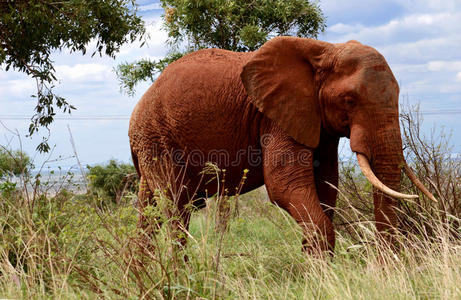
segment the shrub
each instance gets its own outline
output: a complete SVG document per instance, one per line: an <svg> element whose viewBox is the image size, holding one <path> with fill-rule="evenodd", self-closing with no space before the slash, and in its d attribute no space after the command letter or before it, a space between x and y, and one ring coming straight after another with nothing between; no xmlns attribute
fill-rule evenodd
<svg viewBox="0 0 461 300"><path fill-rule="evenodd" d="M111 160L105 165L87 166L89 172L88 176L90 187L95 194L105 199L109 199L113 202L119 204L124 193L128 191L129 192L135 193L137 188L137 176L136 171L133 165L129 164L120 163L115 160Z"/></svg>
<svg viewBox="0 0 461 300"><path fill-rule="evenodd" d="M405 110L401 115L401 120L405 157L417 176L437 199L437 203L421 196L413 201L406 201L401 204L402 213L411 218L402 218L402 228L406 231L419 234L428 234L435 237L438 233L433 229L437 228L436 224L443 224L452 237L461 238L461 225L459 221L461 217L461 158L459 154L453 154L454 149L450 140L451 135L446 133L444 128L433 128L430 135L425 135L420 131L423 120L418 106ZM419 194L422 193L407 180L403 184L403 190L408 193Z"/></svg>
<svg viewBox="0 0 461 300"><path fill-rule="evenodd" d="M22 174L28 174L33 167L30 158L27 154L22 151L18 150L10 150L4 147L0 149L0 179L5 179L12 176L18 176Z"/></svg>

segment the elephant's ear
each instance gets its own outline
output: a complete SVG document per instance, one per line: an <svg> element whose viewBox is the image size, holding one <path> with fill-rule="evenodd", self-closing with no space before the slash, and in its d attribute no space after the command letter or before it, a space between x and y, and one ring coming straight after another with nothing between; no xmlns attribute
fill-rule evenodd
<svg viewBox="0 0 461 300"><path fill-rule="evenodd" d="M241 76L246 91L260 111L273 120L289 135L300 143L313 148L317 147L320 135L321 121L318 99L318 93L314 78L315 72L321 61L327 46L331 44L311 39L291 37L276 37L266 43L258 50L244 67Z"/></svg>

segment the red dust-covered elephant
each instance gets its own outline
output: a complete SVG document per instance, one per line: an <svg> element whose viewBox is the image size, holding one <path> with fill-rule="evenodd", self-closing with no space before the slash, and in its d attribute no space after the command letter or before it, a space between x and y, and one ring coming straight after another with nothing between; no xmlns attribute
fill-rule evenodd
<svg viewBox="0 0 461 300"><path fill-rule="evenodd" d="M188 203L203 204L203 196L216 194L220 181L204 179L203 170L209 160L225 171L225 184L230 195L239 186L245 169L249 170L241 193L255 189L265 184L271 201L286 210L303 229L307 239L304 246L308 251L319 250L326 251L334 249L335 236L332 220L337 192L332 186L338 185L338 142L340 137L347 137L364 174L375 187L374 200L376 227L381 234L397 226L396 212L397 198L412 198L417 196L398 193L402 168L422 191L432 198L407 166L403 157L399 121L399 86L383 56L374 49L356 41L334 44L311 39L291 37L277 37L265 43L257 52L238 53L217 49L201 50L190 54L169 65L143 96L132 113L129 132L133 161L141 179L139 196L140 214L139 226L146 227L148 223L142 211L147 204L155 205L154 191L159 188L168 187L168 196L174 201L179 226L184 229L188 227L190 210L186 209ZM172 166L168 170L164 168L166 161Z"/></svg>

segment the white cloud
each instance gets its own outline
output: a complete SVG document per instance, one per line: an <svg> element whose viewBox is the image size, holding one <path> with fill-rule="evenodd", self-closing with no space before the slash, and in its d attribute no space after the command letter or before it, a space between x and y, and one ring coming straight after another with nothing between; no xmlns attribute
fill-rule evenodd
<svg viewBox="0 0 461 300"><path fill-rule="evenodd" d="M392 70L395 72L403 72L403 71L415 73L419 73L428 72L428 68L427 64L413 64L398 63L394 64L391 64Z"/></svg>
<svg viewBox="0 0 461 300"><path fill-rule="evenodd" d="M456 80L457 82L461 82L461 72L458 72L456 76Z"/></svg>
<svg viewBox="0 0 461 300"><path fill-rule="evenodd" d="M443 83L438 86L434 86L433 88L438 91L441 93L439 94L457 94L461 93L461 85L457 83L456 82L456 77L452 78L451 77L449 82L447 82ZM459 108L459 106L455 107L458 108Z"/></svg>
<svg viewBox="0 0 461 300"><path fill-rule="evenodd" d="M403 1L395 0L409 11L427 12L450 11L457 11L461 10L461 1L457 0L442 0L444 1L436 0L409 0Z"/></svg>
<svg viewBox="0 0 461 300"><path fill-rule="evenodd" d="M165 55L167 51L165 44L168 36L166 32L162 28L162 22L159 16L149 20L145 20L146 24L146 33L149 37L145 45L141 48L141 42L137 41L131 44L127 44L122 46L119 53L117 54L118 59L136 59L147 55L161 57Z"/></svg>
<svg viewBox="0 0 461 300"><path fill-rule="evenodd" d="M105 81L109 77L114 77L110 66L102 64L77 64L73 66L65 65L59 65L55 67L56 71L57 77L64 82L69 81L75 82L76 81L82 82L83 81Z"/></svg>
<svg viewBox="0 0 461 300"><path fill-rule="evenodd" d="M153 4L141 5L138 8L139 12L140 11L157 10L162 9L161 4L159 3L151 3Z"/></svg>
<svg viewBox="0 0 461 300"><path fill-rule="evenodd" d="M397 41L416 41L422 38L438 38L441 34L445 35L452 34L459 34L461 27L461 13L456 13L444 12L446 13L428 14L415 14L392 20L383 25L367 27L360 24L352 25L336 24L331 27L331 33L341 34L335 37L334 42L344 42L350 40L357 40L375 46L388 44Z"/></svg>
<svg viewBox="0 0 461 300"><path fill-rule="evenodd" d="M430 61L427 65L428 70L431 71L435 71L454 72L461 71L461 61L445 61L440 60L436 61Z"/></svg>
<svg viewBox="0 0 461 300"><path fill-rule="evenodd" d="M433 60L438 60L442 58L449 60L456 60L460 59L461 47L461 35L441 35L440 37L432 38L425 38L415 41L395 41L376 47L388 59L396 63L411 63L413 64L426 63Z"/></svg>
<svg viewBox="0 0 461 300"><path fill-rule="evenodd" d="M1 98L1 102L6 101L10 101L14 99L30 99L30 96L36 92L36 83L34 79L25 76L21 79L17 79L3 80L0 83L0 90L2 91ZM5 107L1 108L5 108L9 106L7 102Z"/></svg>
<svg viewBox="0 0 461 300"><path fill-rule="evenodd" d="M461 9L461 1L457 0L404 0L406 1L398 0L378 0L356 1L332 0L324 0L320 2L320 4L323 11L327 12L327 16L332 13L361 15L367 12L373 12L374 9L382 10L387 7L400 7L408 12L419 13L430 13L444 11L456 11Z"/></svg>
<svg viewBox="0 0 461 300"><path fill-rule="evenodd" d="M396 64L391 66L398 79L403 82L403 90L410 92L414 95L421 95L433 93L441 93L445 94L456 93L461 93L461 86L456 82L461 82L461 60L447 61L438 60L436 61L430 61L424 64Z"/></svg>
<svg viewBox="0 0 461 300"><path fill-rule="evenodd" d="M348 34L352 32L357 32L365 28L366 27L360 24L350 24L338 23L328 27L328 32L332 33L341 34Z"/></svg>

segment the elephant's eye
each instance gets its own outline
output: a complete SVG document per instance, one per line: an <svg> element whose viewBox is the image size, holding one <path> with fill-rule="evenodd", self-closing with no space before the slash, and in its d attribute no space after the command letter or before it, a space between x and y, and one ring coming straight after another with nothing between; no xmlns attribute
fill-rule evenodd
<svg viewBox="0 0 461 300"><path fill-rule="evenodd" d="M351 109L355 106L356 102L354 97L350 96L346 96L342 99L344 99L344 103L347 110Z"/></svg>

